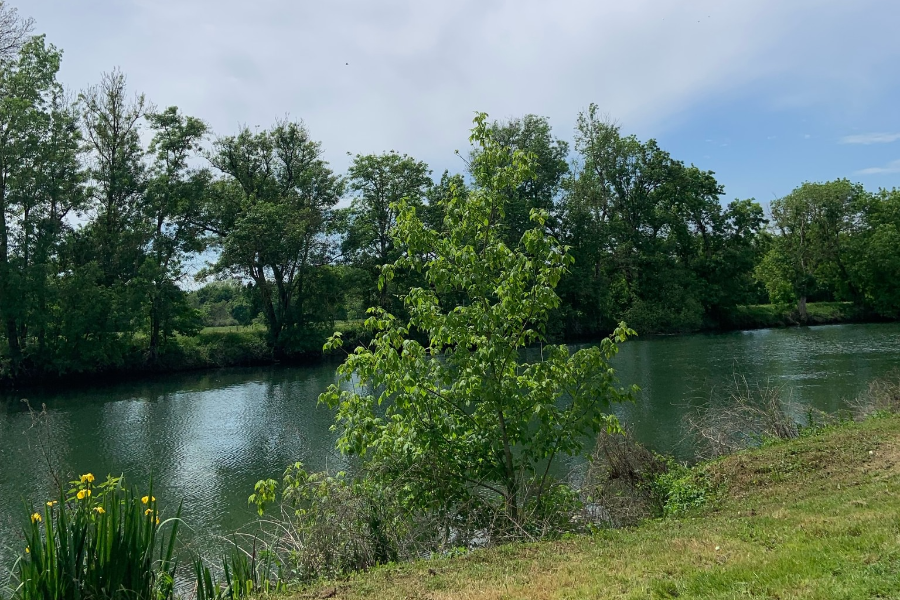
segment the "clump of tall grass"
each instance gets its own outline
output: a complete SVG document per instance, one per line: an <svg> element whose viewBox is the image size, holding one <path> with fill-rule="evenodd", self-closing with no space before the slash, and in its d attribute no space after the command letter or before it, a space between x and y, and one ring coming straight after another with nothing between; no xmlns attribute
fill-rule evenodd
<svg viewBox="0 0 900 600"><path fill-rule="evenodd" d="M171 518L162 521L152 489L145 495L126 488L123 478L110 476L103 482L95 482L94 474L86 473L72 483L68 492L61 490L59 499L48 501L39 509L30 506L24 531L26 544L14 567L14 600L70 600L97 599L165 600L173 598L176 562L174 556L180 510Z"/></svg>
<svg viewBox="0 0 900 600"><path fill-rule="evenodd" d="M724 397L712 398L709 405L689 413L685 418L687 432L693 439L696 458L702 460L718 458L773 439L787 440L799 437L801 426L789 413L789 401L784 401L782 388L769 382L752 384L743 376L735 375L732 385L726 391Z"/></svg>
<svg viewBox="0 0 900 600"><path fill-rule="evenodd" d="M877 413L900 413L900 370L894 370L886 375L870 382L866 390L848 403L855 419L862 419Z"/></svg>

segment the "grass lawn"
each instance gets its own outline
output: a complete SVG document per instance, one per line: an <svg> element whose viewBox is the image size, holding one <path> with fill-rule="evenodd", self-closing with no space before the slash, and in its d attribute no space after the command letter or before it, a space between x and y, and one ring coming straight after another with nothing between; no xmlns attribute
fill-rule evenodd
<svg viewBox="0 0 900 600"><path fill-rule="evenodd" d="M384 567L340 581L326 582L292 592L291 598L375 599L380 598L439 599L610 598L633 599L676 598L860 599L867 598L900 598L900 417L883 417L828 429L802 439L745 452L702 468L718 490L718 499L696 514L646 523L642 526L553 542L521 544L474 552L462 557Z"/></svg>

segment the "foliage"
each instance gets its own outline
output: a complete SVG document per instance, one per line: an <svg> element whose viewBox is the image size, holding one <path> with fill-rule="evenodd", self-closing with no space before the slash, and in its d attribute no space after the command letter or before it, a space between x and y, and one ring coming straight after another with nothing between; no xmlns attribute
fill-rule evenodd
<svg viewBox="0 0 900 600"><path fill-rule="evenodd" d="M343 471L332 476L325 473L308 473L299 462L288 467L280 483L272 479L259 481L247 502L256 506L260 516L267 512L271 523L276 524L273 549L288 567L293 577L305 581L323 577L334 577L362 570L384 563L410 559L440 550L447 545L447 523L439 523L432 516L412 510L401 501L400 487L380 481L370 473L363 472L351 477ZM281 512L273 516L271 506L277 506Z"/></svg>
<svg viewBox="0 0 900 600"><path fill-rule="evenodd" d="M202 216L205 228L216 235L221 251L212 271L252 279L268 326L270 342L278 353L299 342L308 326L321 318L320 311L328 305L311 299L328 287L319 286L318 273L330 259L330 243L324 232L332 208L341 196L343 185L321 158L321 144L312 140L302 122L281 121L270 130L253 134L246 128L237 135L218 138L209 158L213 166L226 176L215 185L208 197Z"/></svg>
<svg viewBox="0 0 900 600"><path fill-rule="evenodd" d="M25 533L26 546L17 563L15 598L23 600L58 600L86 598L132 598L140 600L173 598L175 565L174 551L179 522L180 509L173 518L161 522L159 510L151 491L144 495L126 488L123 478L109 477L105 482L94 484L94 475L87 473L71 483L71 488L56 501L49 501L40 511L30 508Z"/></svg>
<svg viewBox="0 0 900 600"><path fill-rule="evenodd" d="M690 468L670 458L665 471L656 476L650 485L653 494L662 510L663 516L678 516L703 507L711 499L713 491L710 482L702 471Z"/></svg>
<svg viewBox="0 0 900 600"><path fill-rule="evenodd" d="M541 342L549 314L560 304L554 289L571 261L563 246L545 232L546 212L532 210L533 226L514 247L505 244L496 226L505 212L505 189L518 186L529 177L529 155L500 144L491 134L484 115L477 116L471 140L479 146L472 168L478 186L463 197L456 193L444 205L445 233L427 229L410 203L399 203L395 238L403 256L383 271L387 282L399 268L423 273L428 287L414 287L402 298L410 319L406 323L381 308L373 308L365 324L375 337L369 346L356 349L338 370L342 386L332 385L319 399L336 408L341 431L339 446L346 454L362 456L384 476L404 480L410 500L422 507L445 512L483 495L489 503L499 499L509 519L518 523L522 509L530 500L540 504L550 485L550 467L556 457L580 453L586 435L619 427L615 417L603 411L613 403L627 399L629 394L615 387L614 374L607 361L618 351L615 344L635 333L623 325L598 346L572 353L564 346L542 346L540 362L520 365L518 353L528 345ZM442 297L457 297L454 307L442 304ZM338 347L342 341L335 335L327 347ZM425 342L413 338L417 332Z"/></svg>
<svg viewBox="0 0 900 600"><path fill-rule="evenodd" d="M560 284L570 335L593 335L611 329L616 320L624 318L640 331L690 331L702 327L705 316L717 319L736 305L754 301L755 282L749 275L760 254L759 232L764 222L761 206L751 201L734 201L723 209L718 198L724 193L712 174L675 160L653 140L642 142L633 136L622 136L618 126L600 116L594 104L578 118L574 146L580 157L565 184L566 192L559 207L565 242L570 245L576 262L571 274Z"/></svg>
<svg viewBox="0 0 900 600"><path fill-rule="evenodd" d="M786 196L772 202L771 209L773 224L779 234L772 239L771 248L757 268L757 276L764 282L773 302L796 303L801 322L807 319L806 300L822 288L829 289L838 299L859 300L860 292L848 270L849 251L847 241L856 221L854 215L865 195L863 187L845 180L837 180L829 183L805 183Z"/></svg>

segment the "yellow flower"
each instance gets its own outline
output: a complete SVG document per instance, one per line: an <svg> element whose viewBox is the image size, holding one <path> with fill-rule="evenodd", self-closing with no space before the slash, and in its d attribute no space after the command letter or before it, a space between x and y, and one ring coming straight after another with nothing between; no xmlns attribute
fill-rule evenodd
<svg viewBox="0 0 900 600"><path fill-rule="evenodd" d="M99 514L103 514L106 512L104 508L100 506L98 506L93 508L93 510L97 512Z"/></svg>
<svg viewBox="0 0 900 600"><path fill-rule="evenodd" d="M149 515L154 512L153 511L151 508L149 508L145 510L145 515Z"/></svg>
<svg viewBox="0 0 900 600"><path fill-rule="evenodd" d="M45 504L49 507L53 507L56 503L57 505L57 501L53 500L54 501L49 501Z"/></svg>
<svg viewBox="0 0 900 600"><path fill-rule="evenodd" d="M154 502L156 501L155 497L148 496L144 496L141 500L143 504L148 504L148 502Z"/></svg>
<svg viewBox="0 0 900 600"><path fill-rule="evenodd" d="M31 515L31 519L32 523L38 522L42 522L42 517L40 513L35 512Z"/></svg>
<svg viewBox="0 0 900 600"><path fill-rule="evenodd" d="M94 475L92 473L88 473L80 476L80 479L81 483L92 483L95 479Z"/></svg>
<svg viewBox="0 0 900 600"><path fill-rule="evenodd" d="M30 547L27 546L25 550L26 553L30 553Z"/></svg>
<svg viewBox="0 0 900 600"><path fill-rule="evenodd" d="M77 499L82 500L87 497L90 497L92 493L90 489L81 489L76 495Z"/></svg>
<svg viewBox="0 0 900 600"><path fill-rule="evenodd" d="M160 521L159 517L157 515L155 522L156 525L159 525Z"/></svg>

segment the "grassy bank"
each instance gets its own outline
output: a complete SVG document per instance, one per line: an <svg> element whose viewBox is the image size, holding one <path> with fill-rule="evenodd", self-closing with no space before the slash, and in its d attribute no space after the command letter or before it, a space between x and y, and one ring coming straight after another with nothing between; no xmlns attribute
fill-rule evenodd
<svg viewBox="0 0 900 600"><path fill-rule="evenodd" d="M804 325L819 325L861 322L873 319L854 304L847 302L821 302L807 304L808 318L805 324L800 322L795 308L786 308L771 304L738 306L725 316L721 320L714 328L724 330L741 330L786 327Z"/></svg>
<svg viewBox="0 0 900 600"><path fill-rule="evenodd" d="M516 544L457 557L379 568L343 581L327 582L295 592L290 599L332 597L346 599L393 598L467 599L524 598L619 598L623 599L684 598L900 598L900 431L900 417L892 416L834 427L803 438L738 454L698 468L716 492L708 506L686 516L649 522L641 526L553 542Z"/></svg>
<svg viewBox="0 0 900 600"><path fill-rule="evenodd" d="M268 345L265 326L260 325L242 326L206 327L194 336L177 336L164 347L154 363L150 361L146 349L146 339L138 336L126 343L116 352L86 369L85 364L71 365L54 365L54 372L26 369L13 380L8 373L0 374L0 387L17 388L54 386L84 379L94 381L98 375L106 377L123 377L228 367L254 366L281 363L304 363L323 358L318 339L307 351L290 353L277 359ZM737 306L718 322L707 326L707 330L724 331L787 327L800 325L793 311L772 305ZM809 319L805 325L820 325L871 321L871 317L850 303L823 302L808 304ZM334 330L341 332L348 351L369 338L360 321L338 321L334 323ZM595 337L579 341L594 341Z"/></svg>

